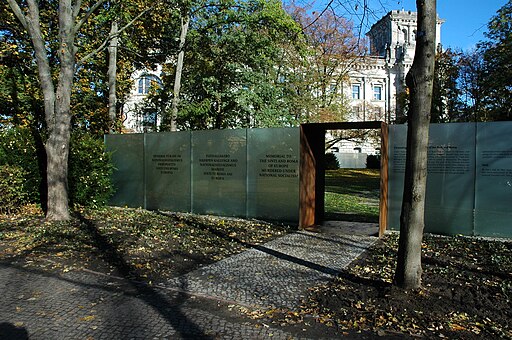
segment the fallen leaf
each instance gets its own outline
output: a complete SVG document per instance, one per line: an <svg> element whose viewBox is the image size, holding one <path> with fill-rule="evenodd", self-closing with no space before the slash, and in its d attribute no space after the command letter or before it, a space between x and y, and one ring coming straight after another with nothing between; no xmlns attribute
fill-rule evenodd
<svg viewBox="0 0 512 340"><path fill-rule="evenodd" d="M96 319L96 316L94 315L91 315L87 316L80 318L80 321L84 321L87 322L92 321Z"/></svg>

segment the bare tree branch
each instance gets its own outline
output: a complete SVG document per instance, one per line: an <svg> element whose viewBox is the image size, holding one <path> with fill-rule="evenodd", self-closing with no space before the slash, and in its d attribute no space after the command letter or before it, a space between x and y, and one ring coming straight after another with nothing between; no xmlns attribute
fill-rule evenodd
<svg viewBox="0 0 512 340"><path fill-rule="evenodd" d="M319 15L310 23L304 27L302 29L303 33L304 32L310 27L314 25L320 18L330 7L334 1L335 0L330 0L328 4L327 4Z"/></svg>
<svg viewBox="0 0 512 340"><path fill-rule="evenodd" d="M29 30L28 25L27 19L25 15L21 9L18 4L15 0L7 0L8 3L14 13L23 26L27 31Z"/></svg>
<svg viewBox="0 0 512 340"><path fill-rule="evenodd" d="M80 30L84 23L88 21L88 20L95 10L101 6L106 0L98 0L85 14L83 18L75 25L74 30L74 34L75 34ZM75 10L74 15L77 12L77 11L76 7ZM78 0L77 4L82 2ZM79 7L78 10L79 12Z"/></svg>
<svg viewBox="0 0 512 340"><path fill-rule="evenodd" d="M73 21L77 21L76 20L79 14L82 2L82 0L77 0L74 6L73 13Z"/></svg>
<svg viewBox="0 0 512 340"><path fill-rule="evenodd" d="M146 9L140 13L133 19L124 26L118 30L116 34L114 34L107 36L100 46L99 46L94 50L82 58L77 62L77 66L83 63L87 60L91 58L105 48L111 39L117 37L124 31L130 27L139 19L144 15L154 9L154 5Z"/></svg>

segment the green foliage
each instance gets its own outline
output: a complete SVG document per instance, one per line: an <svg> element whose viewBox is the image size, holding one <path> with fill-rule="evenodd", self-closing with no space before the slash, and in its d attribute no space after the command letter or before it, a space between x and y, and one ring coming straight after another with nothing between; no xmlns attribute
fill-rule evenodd
<svg viewBox="0 0 512 340"><path fill-rule="evenodd" d="M457 63L458 56L450 48L445 51L440 51L436 54L435 63L431 117L431 123L441 123L458 121L457 117L460 105L460 91L457 85L457 81L459 77L459 67Z"/></svg>
<svg viewBox="0 0 512 340"><path fill-rule="evenodd" d="M96 54L92 53L100 46L108 35L112 20L117 19L121 28L151 4L136 0L130 1L122 0L118 2L107 2L99 7L77 34L76 39L77 52L76 57L77 62L72 89L71 105L72 109L72 126L100 136L110 129L110 121L107 113L108 101L107 52L103 49ZM0 126L26 126L43 131L45 126L43 97L39 82L37 65L31 40L7 3L3 1L0 5L0 21L2 25L0 37L0 108ZM133 64L140 58L135 58L137 48L142 50L154 40L150 40L140 18L130 29L122 32L122 41L118 56L116 93L121 104L131 88L130 76L133 71ZM50 67L52 68L53 82L57 84L57 77L61 63L58 56L59 42L58 2L49 2L39 5L39 13L42 24L41 28L46 44ZM153 22L151 29L156 32L155 26L167 27L167 22L160 17L166 12L159 8L159 12L146 15L144 23ZM19 2L23 11L28 7L25 1ZM82 11L92 5L84 2ZM174 8L175 3L166 6ZM148 59L146 55L140 57ZM152 46L156 49L161 46Z"/></svg>
<svg viewBox="0 0 512 340"><path fill-rule="evenodd" d="M27 172L22 168L18 166L10 166L12 165L0 165L0 213L7 214L16 212L21 206L27 202L26 178Z"/></svg>
<svg viewBox="0 0 512 340"><path fill-rule="evenodd" d="M71 139L69 161L69 196L72 203L95 207L105 205L113 192L111 180L111 174L114 169L109 156L105 153L103 141L90 134L82 132L74 132ZM23 194L19 194L23 198L23 202L42 203L43 196L40 189L46 190L42 186L44 176L44 153L43 146L37 147L37 135L27 128L11 128L3 131L0 135L0 165L5 166L15 176L23 176L12 180L14 184L21 180L24 186L15 189L22 188ZM20 169L15 171L11 169Z"/></svg>
<svg viewBox="0 0 512 340"><path fill-rule="evenodd" d="M96 207L105 205L113 192L113 186L111 180L111 176L113 169L113 165L110 160L110 155L106 154L103 141L85 133L79 132L75 132L72 136L71 140L69 160L69 195L71 203L86 206Z"/></svg>
<svg viewBox="0 0 512 340"><path fill-rule="evenodd" d="M334 170L339 169L340 166L337 157L332 153L326 153L325 156L325 169L328 170Z"/></svg>
<svg viewBox="0 0 512 340"><path fill-rule="evenodd" d="M300 28L283 9L280 1L272 0L253 0L247 1L229 0L223 2L221 6L216 2L193 6L188 13L191 17L191 22L186 39L185 53L179 112L177 119L178 127L182 129L204 129L215 128L284 126L296 125L294 118L290 115L287 85L280 80L281 70L278 66L283 59L283 46L291 44L300 35ZM147 112L156 112L165 122L170 112L170 104L173 94L175 65L171 64L163 67L161 88L149 95L146 105L149 110L140 109L140 114ZM176 32L170 32L161 38L171 44L175 44Z"/></svg>
<svg viewBox="0 0 512 340"><path fill-rule="evenodd" d="M477 49L475 50L462 53L461 54L458 61L459 73L459 88L461 96L461 107L460 114L462 119L458 121L487 121L487 114L484 105L483 76L484 63L482 50Z"/></svg>
<svg viewBox="0 0 512 340"><path fill-rule="evenodd" d="M41 197L40 192L42 180L42 168L40 160L44 152L41 145L38 149L33 131L27 128L10 128L3 130L0 134L0 165L6 165L20 168L24 174L23 178L25 182L23 187L26 195L25 199L32 203L40 202Z"/></svg>
<svg viewBox="0 0 512 340"><path fill-rule="evenodd" d="M366 165L367 169L380 169L381 158L380 155L368 155L366 161Z"/></svg>
<svg viewBox="0 0 512 340"><path fill-rule="evenodd" d="M490 21L488 25L488 31L485 35L491 41L480 44L480 48L484 51L483 55L485 64L484 67L483 82L485 94L484 100L486 108L489 112L490 120L512 120L512 1L508 1L497 13Z"/></svg>

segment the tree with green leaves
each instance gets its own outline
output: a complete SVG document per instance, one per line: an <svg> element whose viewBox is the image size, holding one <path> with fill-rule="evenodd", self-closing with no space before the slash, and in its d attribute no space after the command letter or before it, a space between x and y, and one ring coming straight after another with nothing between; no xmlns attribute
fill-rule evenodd
<svg viewBox="0 0 512 340"><path fill-rule="evenodd" d="M283 47L299 35L299 27L284 11L280 2L264 0L240 1L228 1L197 4L189 9L190 20L186 36L186 44L183 34L176 40L180 42L177 54L171 54L162 66L162 83L148 99L142 110L148 112L158 112L164 123L159 129L173 128L172 122L176 119L177 126L182 129L199 129L282 125L281 119L286 120L286 106L284 102L285 85L280 77L280 71L277 66L282 59ZM163 35L161 40L168 41L177 36ZM186 23L187 17L182 14L181 23ZM180 85L181 74L184 80ZM180 31L186 26L182 24ZM183 59L180 64L180 55Z"/></svg>
<svg viewBox="0 0 512 340"><path fill-rule="evenodd" d="M7 0L7 4L1 3L5 10L1 15L7 19L3 32L3 38L22 43L23 47L18 45L12 47L12 51L26 52L22 65L30 65L26 68L32 71L24 74L36 75L39 82L39 89L33 90L43 109L42 119L33 123L41 131L46 157L47 197L47 218L51 220L65 220L69 218L67 183L70 133L73 125L98 131L107 131L110 126L110 120L106 109L108 100L107 62L105 58L93 59L105 52L105 48L111 39L118 36L109 34L112 28L110 14L114 13L113 8L120 3L109 3L105 0L83 1L61 0L57 2L47 2ZM133 3L137 12L133 17L141 16L148 6L142 3ZM21 112L12 112L1 116L19 117ZM33 117L36 111L29 108L26 116ZM133 24L133 20L118 30L119 32ZM92 127L96 121L101 122L102 127ZM21 97L12 94L5 97L12 99ZM16 61L16 56L12 52L11 58ZM95 108L91 115L90 107Z"/></svg>
<svg viewBox="0 0 512 340"><path fill-rule="evenodd" d="M83 12L79 4L73 4L71 0L62 0L57 3L45 3L46 7L38 2L31 0L19 3L14 0L8 0L8 4L26 32L30 39L38 69L38 77L44 101L44 107L47 136L45 147L47 156L48 208L46 216L51 220L69 220L67 181L69 145L71 126L71 92L75 70L76 47L75 42L76 37L93 12L99 8L104 1L99 1ZM54 13L57 20L50 20L50 30L46 30L46 22L41 20L41 10ZM52 34L51 30L56 30L56 34Z"/></svg>
<svg viewBox="0 0 512 340"><path fill-rule="evenodd" d="M444 51L440 50L436 53L435 62L435 68L433 90L431 121L433 123L454 122L459 121L460 99L460 91L458 85L459 73L460 71L458 63L458 54L449 49Z"/></svg>
<svg viewBox="0 0 512 340"><path fill-rule="evenodd" d="M489 41L481 43L479 47L483 51L484 67L482 79L484 96L483 101L490 120L512 120L512 1L508 1L503 7L498 10L496 15L491 19L488 25L488 30L485 35Z"/></svg>
<svg viewBox="0 0 512 340"><path fill-rule="evenodd" d="M460 121L472 121L476 122L488 120L486 110L484 106L484 94L483 87L484 85L483 74L484 65L483 54L480 49L473 49L475 50L465 51L459 56L458 63L459 71L458 86L460 93Z"/></svg>

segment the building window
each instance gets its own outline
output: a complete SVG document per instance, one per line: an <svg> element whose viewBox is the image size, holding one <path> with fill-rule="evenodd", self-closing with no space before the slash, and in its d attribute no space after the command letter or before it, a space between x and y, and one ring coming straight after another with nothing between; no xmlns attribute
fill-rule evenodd
<svg viewBox="0 0 512 340"><path fill-rule="evenodd" d="M374 100L382 100L382 86L378 85L375 85L373 88L373 94Z"/></svg>
<svg viewBox="0 0 512 340"><path fill-rule="evenodd" d="M361 153L362 151L363 150L359 147L357 147L353 149L355 153Z"/></svg>
<svg viewBox="0 0 512 340"><path fill-rule="evenodd" d="M352 85L352 98L355 99L360 99L360 92L361 88L359 84L356 84Z"/></svg>
<svg viewBox="0 0 512 340"><path fill-rule="evenodd" d="M148 94L152 86L156 86L160 84L160 80L155 76L151 75L145 75L138 79L138 94Z"/></svg>

